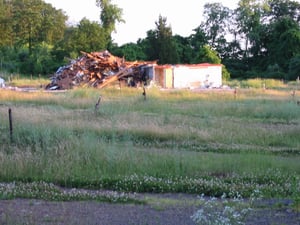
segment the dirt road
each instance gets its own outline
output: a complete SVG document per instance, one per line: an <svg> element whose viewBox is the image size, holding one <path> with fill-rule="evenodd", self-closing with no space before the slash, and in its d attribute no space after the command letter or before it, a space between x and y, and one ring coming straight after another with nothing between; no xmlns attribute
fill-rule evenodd
<svg viewBox="0 0 300 225"><path fill-rule="evenodd" d="M196 196L181 194L143 194L141 198L146 198L149 203L144 205L128 204L115 204L91 201L53 202L33 199L0 200L0 224L3 225L60 225L195 225L191 217L199 208ZM290 206L291 201L266 200L247 216L246 225L296 225L300 224L300 213L292 210Z"/></svg>

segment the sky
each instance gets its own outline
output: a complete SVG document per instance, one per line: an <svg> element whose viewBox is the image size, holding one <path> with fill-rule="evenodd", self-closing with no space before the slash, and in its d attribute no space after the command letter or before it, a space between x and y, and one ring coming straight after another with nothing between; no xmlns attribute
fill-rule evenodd
<svg viewBox="0 0 300 225"><path fill-rule="evenodd" d="M135 42L140 38L146 38L146 31L156 29L155 22L158 21L159 15L168 19L166 24L172 28L173 35L177 34L186 37L190 36L195 28L198 27L203 20L202 18L204 5L206 3L221 2L225 6L234 9L237 7L238 0L222 0L216 1L202 0L186 0L182 1L166 0L111 0L111 3L116 5L123 10L123 18L126 22L117 24L116 28L116 32L112 34L113 41L120 46L126 43ZM57 9L62 9L69 18L68 22L74 24L78 22L84 17L92 21L96 21L100 22L100 10L96 5L96 0L45 0L45 2L49 3Z"/></svg>

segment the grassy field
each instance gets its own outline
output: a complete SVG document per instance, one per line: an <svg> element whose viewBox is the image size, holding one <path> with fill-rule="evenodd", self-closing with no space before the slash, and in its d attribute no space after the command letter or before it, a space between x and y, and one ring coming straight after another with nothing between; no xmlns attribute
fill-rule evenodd
<svg viewBox="0 0 300 225"><path fill-rule="evenodd" d="M291 96L291 89L284 87L276 89L239 89L235 95L233 90L209 91L200 91L182 90L162 91L154 88L147 90L147 99L144 100L141 89L123 89L107 88L102 90L90 89L75 89L64 93L30 92L18 92L0 89L0 182L44 182L67 187L78 187L98 189L102 188L127 192L176 192L195 193L213 196L221 196L224 192L228 196L233 196L238 193L246 197L258 191L265 197L276 197L293 198L300 202L300 107L296 102L300 94L299 89L294 97ZM10 107L12 111L13 125L13 136L9 134L8 111ZM100 95L102 96L100 107L96 112L94 107Z"/></svg>

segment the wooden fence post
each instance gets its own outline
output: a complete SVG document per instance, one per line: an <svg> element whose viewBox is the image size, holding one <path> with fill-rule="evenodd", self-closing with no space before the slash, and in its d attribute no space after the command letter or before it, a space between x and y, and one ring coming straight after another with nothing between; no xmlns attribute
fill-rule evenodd
<svg viewBox="0 0 300 225"><path fill-rule="evenodd" d="M11 143L13 140L13 128L12 115L12 111L10 107L8 111L9 115L9 125L10 139Z"/></svg>

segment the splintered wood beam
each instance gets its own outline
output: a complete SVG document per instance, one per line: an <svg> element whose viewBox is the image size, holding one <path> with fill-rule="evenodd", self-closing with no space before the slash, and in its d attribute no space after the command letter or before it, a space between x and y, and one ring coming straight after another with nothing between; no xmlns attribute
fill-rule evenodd
<svg viewBox="0 0 300 225"><path fill-rule="evenodd" d="M128 72L128 68L126 68L122 70L111 76L109 76L103 80L103 82L96 87L98 88L102 88L120 79L121 78L130 74L130 72Z"/></svg>

